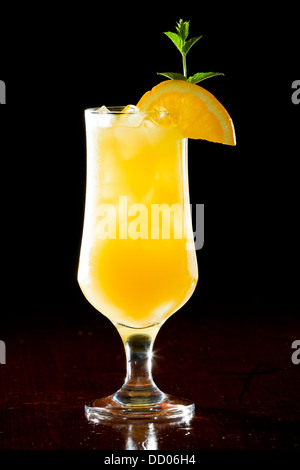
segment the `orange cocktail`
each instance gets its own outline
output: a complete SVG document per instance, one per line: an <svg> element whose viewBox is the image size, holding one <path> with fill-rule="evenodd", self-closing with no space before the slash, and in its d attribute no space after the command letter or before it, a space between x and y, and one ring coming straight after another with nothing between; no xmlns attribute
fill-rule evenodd
<svg viewBox="0 0 300 470"><path fill-rule="evenodd" d="M151 371L153 343L160 327L167 318L187 302L195 288L198 276L189 200L187 161L187 138L200 139L235 146L235 133L231 118L226 110L212 94L196 84L208 78L223 74L219 72L198 72L188 77L187 73L186 56L189 50L202 36L189 38L189 22L181 19L176 26L176 32L165 32L182 55L183 73L165 72L159 74L172 80L161 82L143 95L137 105L119 109L95 108L86 110L87 160L87 180L84 225L78 276L78 280L82 290L89 302L114 323L123 341L127 361L125 382L115 394L96 399L85 405L86 416L93 421L104 419L167 419L179 418L190 419L196 407L192 401L163 393L154 383Z"/></svg>
<svg viewBox="0 0 300 470"><path fill-rule="evenodd" d="M115 323L135 328L144 328L162 322L188 300L195 288L198 276L190 212L187 167L187 143L168 119L153 113L141 113L130 107L127 113L114 109L107 113L92 109L86 110L87 154L88 162L85 218L78 278L81 288L90 303Z"/></svg>

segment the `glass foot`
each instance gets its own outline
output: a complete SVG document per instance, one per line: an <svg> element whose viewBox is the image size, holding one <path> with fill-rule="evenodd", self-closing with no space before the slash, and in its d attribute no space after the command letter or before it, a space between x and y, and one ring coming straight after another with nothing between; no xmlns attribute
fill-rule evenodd
<svg viewBox="0 0 300 470"><path fill-rule="evenodd" d="M85 414L88 419L93 422L99 422L100 420L125 419L141 419L166 420L174 418L190 417L194 414L195 406L193 402L186 399L174 397L170 395L164 394L164 399L159 403L152 404L126 405L120 403L111 395L107 397L95 400L85 405Z"/></svg>

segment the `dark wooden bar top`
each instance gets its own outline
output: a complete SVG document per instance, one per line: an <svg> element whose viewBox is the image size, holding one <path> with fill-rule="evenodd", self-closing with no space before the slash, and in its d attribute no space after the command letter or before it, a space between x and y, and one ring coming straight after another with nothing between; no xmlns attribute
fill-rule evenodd
<svg viewBox="0 0 300 470"><path fill-rule="evenodd" d="M165 392L194 400L196 404L195 416L188 422L159 423L143 421L93 424L84 417L84 403L92 399L113 393L122 385L125 372L125 357L121 340L112 324L82 300L77 306L66 303L55 307L41 308L39 315L8 322L1 330L1 338L6 344L6 364L0 364L0 450L249 450L296 449L300 448L300 366L292 362L292 342L300 337L300 312L292 307L274 306L261 303L220 305L207 302L199 306L198 316L190 310L196 306L188 304L163 325L155 343L153 374L157 385Z"/></svg>

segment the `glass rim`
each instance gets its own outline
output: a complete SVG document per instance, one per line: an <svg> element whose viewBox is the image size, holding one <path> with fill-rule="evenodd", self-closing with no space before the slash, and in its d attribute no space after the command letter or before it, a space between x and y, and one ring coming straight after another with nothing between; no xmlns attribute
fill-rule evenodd
<svg viewBox="0 0 300 470"><path fill-rule="evenodd" d="M101 105L100 107L96 107L88 108L85 109L85 112L92 114L94 114L100 116L103 114L118 114L116 115L122 114L126 115L139 114L145 114L143 115L149 114L148 112L140 111L141 110L129 111L131 112L125 111L124 113L124 110L126 106L105 106L108 111L109 112L101 113L98 111L101 109Z"/></svg>

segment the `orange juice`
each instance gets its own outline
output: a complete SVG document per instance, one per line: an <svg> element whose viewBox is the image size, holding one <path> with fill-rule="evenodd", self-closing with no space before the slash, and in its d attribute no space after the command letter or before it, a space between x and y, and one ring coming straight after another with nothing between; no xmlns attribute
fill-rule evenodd
<svg viewBox="0 0 300 470"><path fill-rule="evenodd" d="M195 289L198 275L189 202L187 163L187 140L181 138L176 127L167 119L156 122L155 117L148 113L111 111L102 113L95 109L88 109L86 113L87 159L87 180L84 225L78 275L78 280L83 293L91 304L114 323L136 328L145 328L164 321L187 301Z"/></svg>

